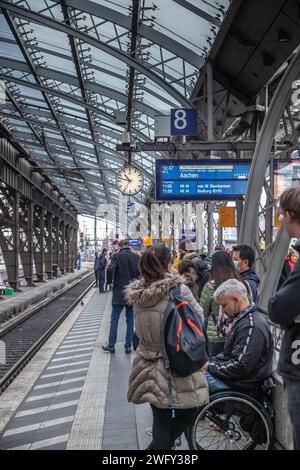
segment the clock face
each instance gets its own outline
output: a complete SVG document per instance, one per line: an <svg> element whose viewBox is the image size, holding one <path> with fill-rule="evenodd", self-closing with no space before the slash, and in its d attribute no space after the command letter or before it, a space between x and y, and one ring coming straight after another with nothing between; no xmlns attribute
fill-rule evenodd
<svg viewBox="0 0 300 470"><path fill-rule="evenodd" d="M143 187L144 183L144 179L142 173L136 168L131 166L127 166L120 170L117 175L116 182L118 188L123 194L128 195L133 195L138 193Z"/></svg>

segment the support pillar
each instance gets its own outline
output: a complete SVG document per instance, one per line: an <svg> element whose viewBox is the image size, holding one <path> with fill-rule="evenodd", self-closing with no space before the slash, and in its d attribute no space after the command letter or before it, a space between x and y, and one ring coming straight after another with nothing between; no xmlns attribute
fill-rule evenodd
<svg viewBox="0 0 300 470"><path fill-rule="evenodd" d="M238 243L241 243L240 238L240 231L242 220L244 204L242 200L237 200L236 203L237 224L237 237Z"/></svg>
<svg viewBox="0 0 300 470"><path fill-rule="evenodd" d="M208 255L211 255L213 251L213 224L213 216L214 208L213 204L208 203L207 208L208 213L207 215L208 239Z"/></svg>
<svg viewBox="0 0 300 470"><path fill-rule="evenodd" d="M67 273L73 272L71 268L72 268L71 259L71 227L68 225L66 225L65 228L65 268Z"/></svg>
<svg viewBox="0 0 300 470"><path fill-rule="evenodd" d="M53 277L53 272L52 268L53 260L53 232L52 234L53 228L53 217L51 213L47 212L45 216L45 222L44 226L45 232L45 253L44 257L45 261L45 271L47 274L48 279L52 279Z"/></svg>
<svg viewBox="0 0 300 470"><path fill-rule="evenodd" d="M22 200L20 206L20 214L22 222L22 225L20 233L20 256L23 268L23 273L26 280L28 286L33 286L33 231L34 209L34 205L32 201L26 200Z"/></svg>
<svg viewBox="0 0 300 470"><path fill-rule="evenodd" d="M33 222L34 230L34 259L36 271L37 279L38 283L44 281L44 255L45 251L44 242L44 209L39 206L35 206L34 215L34 224Z"/></svg>
<svg viewBox="0 0 300 470"><path fill-rule="evenodd" d="M62 220L59 221L58 230L58 238L59 244L58 249L59 247L58 258L58 263L60 270L63 275L66 271L65 266L65 222Z"/></svg>

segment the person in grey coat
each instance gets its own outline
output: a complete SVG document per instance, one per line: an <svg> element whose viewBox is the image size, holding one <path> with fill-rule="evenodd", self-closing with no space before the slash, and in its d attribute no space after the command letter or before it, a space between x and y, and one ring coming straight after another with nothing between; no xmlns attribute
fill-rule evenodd
<svg viewBox="0 0 300 470"><path fill-rule="evenodd" d="M120 242L120 251L113 256L110 264L107 270L107 283L112 285L112 309L110 329L108 344L103 346L102 347L103 351L113 353L115 353L115 346L117 339L118 324L120 316L125 307L126 312L126 320L127 326L125 344L125 354L131 353L132 342L134 327L133 309L131 305L128 305L124 295L124 288L133 280L138 278L139 274L139 256L131 250L128 239Z"/></svg>
<svg viewBox="0 0 300 470"><path fill-rule="evenodd" d="M171 252L166 246L157 246L147 250L142 256L140 264L141 278L130 284L126 290L126 297L134 309L136 333L139 339L139 343L135 357L133 361L131 374L129 380L128 401L135 404L150 403L153 415L152 441L148 449L163 450L172 449L176 440L193 422L197 414L197 408L207 403L209 399L207 382L204 373L200 370L186 377L182 377L172 374L172 393L169 394L169 377L164 364L160 338L162 320L169 301L169 290L174 287L180 286L181 295L191 304L202 318L202 310L189 289L185 284L185 280L181 275L171 275ZM173 399L170 404L170 395Z"/></svg>

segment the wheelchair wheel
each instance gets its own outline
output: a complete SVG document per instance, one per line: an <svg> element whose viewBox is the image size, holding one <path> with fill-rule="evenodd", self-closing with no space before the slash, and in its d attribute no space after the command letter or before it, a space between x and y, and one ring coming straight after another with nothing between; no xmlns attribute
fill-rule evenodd
<svg viewBox="0 0 300 470"><path fill-rule="evenodd" d="M272 447L274 433L273 426L270 416L261 403L248 395L236 392L225 392L215 394L211 396L210 403L201 408L193 426L188 431L188 442L191 450L266 450Z"/></svg>

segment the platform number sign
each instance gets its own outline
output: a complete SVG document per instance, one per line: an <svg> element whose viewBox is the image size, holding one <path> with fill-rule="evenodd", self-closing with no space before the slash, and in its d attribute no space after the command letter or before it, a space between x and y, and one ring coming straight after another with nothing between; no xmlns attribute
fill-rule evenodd
<svg viewBox="0 0 300 470"><path fill-rule="evenodd" d="M197 136L198 124L198 110L193 108L185 108L187 109L181 108L183 109L171 109L171 135Z"/></svg>

